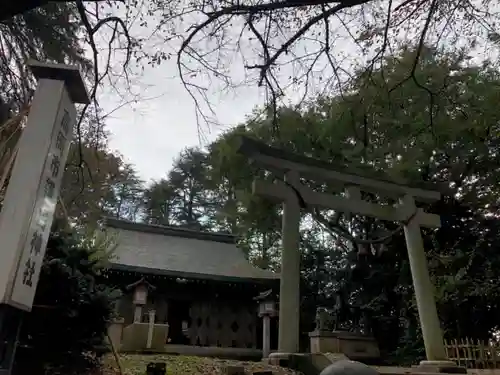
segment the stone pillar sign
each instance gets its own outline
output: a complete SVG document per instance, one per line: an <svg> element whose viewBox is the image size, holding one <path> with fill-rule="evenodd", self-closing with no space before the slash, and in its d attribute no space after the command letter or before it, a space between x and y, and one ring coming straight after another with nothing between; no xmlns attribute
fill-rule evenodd
<svg viewBox="0 0 500 375"><path fill-rule="evenodd" d="M27 311L31 310L40 270L48 239L76 119L76 111L74 103L87 103L89 99L82 79L77 68L63 65L45 64L33 62L29 64L39 83L32 102L27 124L19 141L19 149L6 192L3 206L0 215L0 238L2 242L2 250L0 254L0 302Z"/></svg>
<svg viewBox="0 0 500 375"><path fill-rule="evenodd" d="M46 64L32 61L28 64L38 82L26 125L19 140L18 151L0 213L0 239L1 243L0 260L0 350L3 354L0 358L0 374L10 374L22 315L20 310L30 311L32 306L55 210L76 119L75 103L89 103L88 94L78 68L59 64Z"/></svg>

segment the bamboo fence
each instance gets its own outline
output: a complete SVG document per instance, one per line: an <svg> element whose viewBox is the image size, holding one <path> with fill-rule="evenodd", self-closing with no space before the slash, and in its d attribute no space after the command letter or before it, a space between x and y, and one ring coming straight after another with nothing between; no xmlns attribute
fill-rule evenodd
<svg viewBox="0 0 500 375"><path fill-rule="evenodd" d="M464 339L445 340L445 348L447 356L450 360L454 361L459 365L467 368L484 369L495 369L500 368L500 343L492 341L488 342L466 338Z"/></svg>

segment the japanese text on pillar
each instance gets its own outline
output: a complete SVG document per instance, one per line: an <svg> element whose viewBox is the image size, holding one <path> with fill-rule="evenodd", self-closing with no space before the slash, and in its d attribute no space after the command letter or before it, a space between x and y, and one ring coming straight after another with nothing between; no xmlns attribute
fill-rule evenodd
<svg viewBox="0 0 500 375"><path fill-rule="evenodd" d="M40 255L44 242L44 237L47 239L51 221L50 218L54 211L57 200L56 191L56 181L59 181L64 170L64 166L61 162L71 129L70 124L70 114L65 110L60 124L56 129L56 136L50 147L49 156L45 170L44 177L42 178L43 190L43 199L37 203L37 208L34 215L32 229L28 235L27 245L29 252L28 257L24 263L22 282L26 287L33 287L33 277L35 273L37 262L42 262Z"/></svg>

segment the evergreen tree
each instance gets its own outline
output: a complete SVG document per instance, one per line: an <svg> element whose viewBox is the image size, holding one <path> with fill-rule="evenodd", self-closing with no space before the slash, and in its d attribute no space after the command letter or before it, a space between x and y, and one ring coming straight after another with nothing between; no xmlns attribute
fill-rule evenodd
<svg viewBox="0 0 500 375"><path fill-rule="evenodd" d="M27 12L0 21L0 85L2 89L0 93L0 106L5 105L12 109L18 109L29 103L32 93L33 83L26 63L30 58L45 62L51 62L77 64L85 72L90 72L91 64L85 57L80 37L81 27L80 22L76 22L78 15L75 2L48 2L42 7L37 7Z"/></svg>
<svg viewBox="0 0 500 375"><path fill-rule="evenodd" d="M99 357L104 341L108 325L114 314L114 303L119 296L119 292L110 288L106 283L102 272L110 249L102 246L107 242L100 241L98 237L82 239L72 233L57 231L51 234L34 301L33 310L24 316L15 367L19 373L25 374L38 373L87 373L89 369L99 364Z"/></svg>

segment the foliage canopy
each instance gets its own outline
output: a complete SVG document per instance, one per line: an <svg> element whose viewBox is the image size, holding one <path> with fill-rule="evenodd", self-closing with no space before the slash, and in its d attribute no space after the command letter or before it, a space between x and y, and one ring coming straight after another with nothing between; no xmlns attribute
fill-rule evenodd
<svg viewBox="0 0 500 375"><path fill-rule="evenodd" d="M424 232L424 236L441 319L448 337L489 338L500 323L493 315L499 304L497 263L500 259L494 254L500 244L497 240L499 199L497 184L500 168L497 162L500 118L494 107L500 96L498 72L490 65L472 65L465 54L441 53L427 46L421 53L421 63L415 71L415 79L404 79L412 69L416 50L404 49L387 59L384 70L374 69L369 76L362 70L340 96L322 96L299 107L282 107L276 114L280 127L279 138L273 131L273 114L252 119L227 133L209 146L204 159L196 149L190 176L193 196L171 178L157 183L147 194L156 194L148 209L160 206L153 219L146 214L146 221L175 224L187 222L175 214L175 206L186 204L175 199L176 194L193 197L188 201L204 214L197 219L205 229L232 231L243 236L241 244L256 263L264 267L279 268L281 208L249 194L251 182L255 177L272 178L236 153L237 135L245 134L284 149L354 168L369 168L390 174L395 180L411 182L447 182L454 193L427 209L442 216L442 229ZM386 243L367 247L327 231L307 214L303 220L301 239L303 286L303 332L312 328L314 309L318 306L332 307L337 293L347 293L351 305L361 307L369 317L369 324L387 358L395 357L412 362L423 354L404 238L401 233L395 235ZM336 225L360 238L378 237L394 230L395 224L358 217L348 218L341 215ZM332 188L318 181L308 181L312 188L328 192ZM322 215L330 221L337 216L335 212L323 210ZM425 82L431 91L421 87L420 82ZM218 207L216 216L211 210L214 206ZM184 155L183 166L189 160Z"/></svg>

